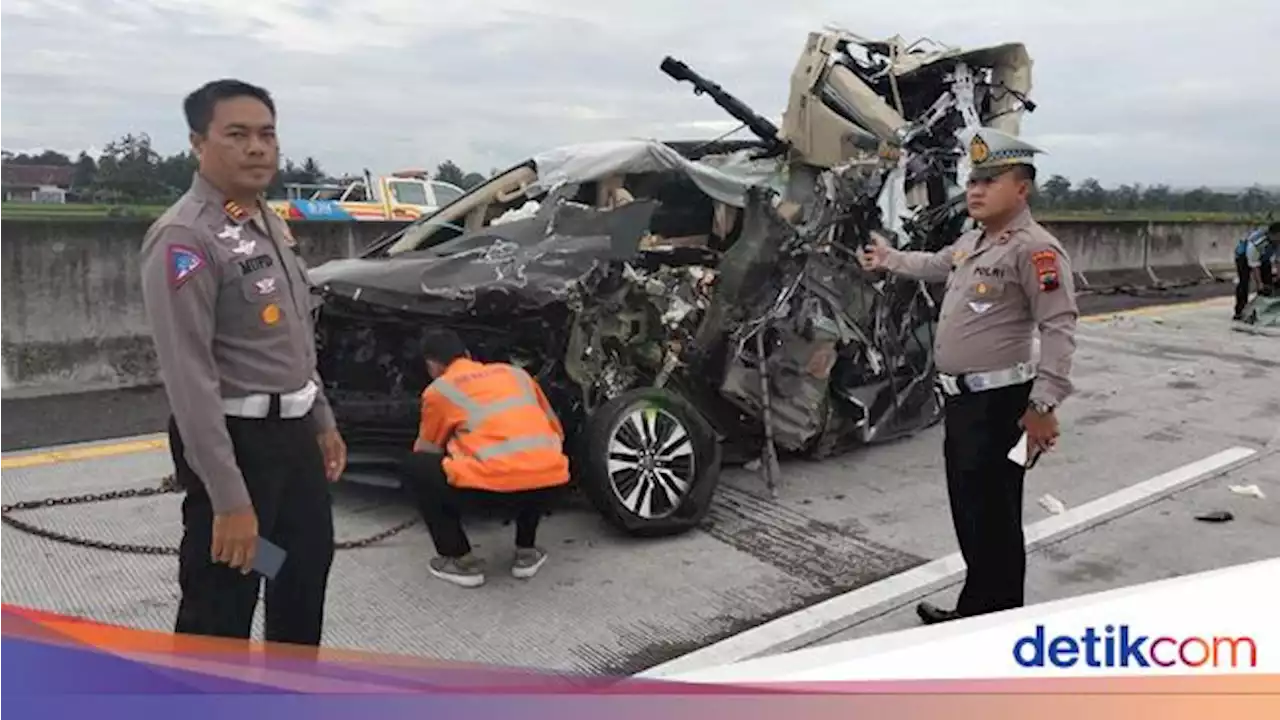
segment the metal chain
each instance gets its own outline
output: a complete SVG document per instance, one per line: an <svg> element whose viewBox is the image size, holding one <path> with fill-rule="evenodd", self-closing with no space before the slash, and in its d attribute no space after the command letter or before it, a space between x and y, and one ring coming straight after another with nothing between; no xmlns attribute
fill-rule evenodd
<svg viewBox="0 0 1280 720"><path fill-rule="evenodd" d="M132 554L155 555L178 555L178 547L141 544L117 543L81 537L33 525L13 517L11 513L18 511L94 503L129 498L143 498L184 492L172 475L164 477L158 486L153 487L133 488L74 496L57 497L6 504L0 507L0 522L27 533L54 541L78 546ZM366 547L396 535L418 524L420 519L412 518L373 535L360 539L335 542L335 548L339 550L356 549Z"/></svg>

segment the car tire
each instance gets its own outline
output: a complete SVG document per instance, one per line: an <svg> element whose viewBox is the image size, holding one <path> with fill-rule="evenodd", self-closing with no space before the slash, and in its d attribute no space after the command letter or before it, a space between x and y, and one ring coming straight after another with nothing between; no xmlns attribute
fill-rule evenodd
<svg viewBox="0 0 1280 720"><path fill-rule="evenodd" d="M645 388L630 391L605 403L587 419L576 464L580 484L588 499L609 525L628 535L639 537L676 536L697 526L706 516L721 473L721 450L717 435L706 419L684 399L664 389Z"/></svg>

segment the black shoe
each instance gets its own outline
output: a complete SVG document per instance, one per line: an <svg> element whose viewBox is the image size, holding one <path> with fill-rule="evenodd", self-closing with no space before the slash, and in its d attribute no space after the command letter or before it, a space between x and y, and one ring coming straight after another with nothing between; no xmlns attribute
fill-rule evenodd
<svg viewBox="0 0 1280 720"><path fill-rule="evenodd" d="M918 604L916 609L918 615L923 622L928 625L957 619L961 616L954 610L944 609L926 601Z"/></svg>

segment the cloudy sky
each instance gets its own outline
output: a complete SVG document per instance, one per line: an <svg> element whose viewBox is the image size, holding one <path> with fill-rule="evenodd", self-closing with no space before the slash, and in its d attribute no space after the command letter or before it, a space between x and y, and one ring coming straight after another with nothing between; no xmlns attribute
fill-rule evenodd
<svg viewBox="0 0 1280 720"><path fill-rule="evenodd" d="M781 115L790 72L808 31L833 23L865 36L927 37L963 48L1015 40L1025 42L1035 62L1032 96L1040 108L1025 121L1023 134L1046 149L1045 168L1077 180L1094 175L1107 186L1124 182L1221 185L1280 184L1280 81L1274 80L1280 52L1274 36L1280 5L1264 0L1070 0L898 0L875 3L844 0L653 0L629 4L584 0L5 0L2 11L3 147L8 150L97 148L127 132L147 131L161 153L185 147L182 95L207 80L229 75L267 86L277 98L284 153L292 157L315 156L329 172L430 167L449 157L470 171L504 167L543 148L575 141L624 137L697 138L715 136L734 126L713 102L670 80L656 68L666 53L684 60L768 116Z"/></svg>

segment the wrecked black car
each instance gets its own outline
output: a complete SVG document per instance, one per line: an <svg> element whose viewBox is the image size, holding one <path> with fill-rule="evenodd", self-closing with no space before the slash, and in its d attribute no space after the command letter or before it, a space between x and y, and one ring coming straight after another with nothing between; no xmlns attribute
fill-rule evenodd
<svg viewBox="0 0 1280 720"><path fill-rule="evenodd" d="M1013 133L1027 104L1030 62L1020 44L974 51L905 47L898 38L877 43L832 30L811 35L792 77L791 98L780 129L675 59L664 60L662 71L706 94L758 136L756 140L699 142L618 141L557 148L510 168L438 211L375 243L361 257L329 262L311 271L321 298L317 329L321 376L350 453L348 474L358 480L388 479L416 433L419 394L428 383L418 339L430 327L447 326L462 334L477 359L517 363L539 379L566 428L575 482L609 524L631 535L676 534L698 525L709 508L723 463L758 461L768 489L777 487L777 452L818 458L919 431L940 419L940 402L932 383L937 287L863 272L855 256L875 232L901 248L938 249L964 229L965 133L985 124Z"/></svg>

